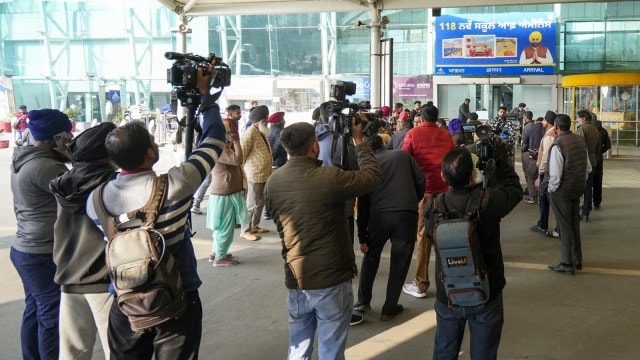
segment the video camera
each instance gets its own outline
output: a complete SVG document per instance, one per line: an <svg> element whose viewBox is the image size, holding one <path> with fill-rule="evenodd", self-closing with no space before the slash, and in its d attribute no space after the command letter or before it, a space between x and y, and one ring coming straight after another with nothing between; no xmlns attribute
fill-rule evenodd
<svg viewBox="0 0 640 360"><path fill-rule="evenodd" d="M337 81L335 85L331 85L329 95L335 99L324 103L320 105L321 113L325 115L335 135L340 135L351 136L351 119L355 117L356 124L363 123L363 132L364 136L369 137L377 134L380 127L384 125L373 113L367 111L371 109L370 101L362 101L357 104L353 103L346 99L346 96L355 94L356 90L356 84L352 82Z"/></svg>
<svg viewBox="0 0 640 360"><path fill-rule="evenodd" d="M475 127L475 132L479 139L476 145L476 151L479 159L476 166L482 171L493 169L495 164L496 146L497 145L491 127L487 125L480 125Z"/></svg>
<svg viewBox="0 0 640 360"><path fill-rule="evenodd" d="M198 69L202 69L203 75L210 75L210 87L222 89L231 84L231 71L228 65L213 53L207 57L191 54L192 53L183 54L175 52L165 52L165 58L171 60L175 60L171 67L167 71L167 82L173 86L172 94L172 98L180 100L182 106L190 108L196 108L199 104L200 95L198 90L197 75ZM209 65L213 66L213 70L210 74L208 70Z"/></svg>

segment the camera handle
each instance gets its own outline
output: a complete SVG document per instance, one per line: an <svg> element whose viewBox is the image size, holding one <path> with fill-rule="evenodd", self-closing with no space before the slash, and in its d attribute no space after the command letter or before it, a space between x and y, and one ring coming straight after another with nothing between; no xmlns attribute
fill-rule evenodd
<svg viewBox="0 0 640 360"><path fill-rule="evenodd" d="M490 178L491 174L492 174L495 167L495 160L492 158L487 161L487 162L484 169L483 170L483 184L482 188L485 189L487 188Z"/></svg>

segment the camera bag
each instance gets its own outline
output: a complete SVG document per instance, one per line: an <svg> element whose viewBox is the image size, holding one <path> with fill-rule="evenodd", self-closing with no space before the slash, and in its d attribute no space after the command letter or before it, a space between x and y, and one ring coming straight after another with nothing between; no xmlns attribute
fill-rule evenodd
<svg viewBox="0 0 640 360"><path fill-rule="evenodd" d="M112 283L115 289L119 308L128 318L133 331L140 331L163 323L180 315L186 309L187 301L180 274L173 257L166 247L165 241L161 233L154 229L158 214L166 196L167 174L155 178L150 199L144 207L119 216L108 214L103 201L104 184L99 187L93 199L93 205L108 240L105 252L106 262Z"/></svg>
<svg viewBox="0 0 640 360"><path fill-rule="evenodd" d="M450 211L445 202L445 194L438 195L434 201L435 226L433 234L434 240L434 245L440 265L440 272L437 280L443 283L449 306L477 306L485 303L489 300L490 292L488 276L477 233L477 225L484 189L477 191L472 191L467 198L465 205L465 211L462 215L457 211Z"/></svg>

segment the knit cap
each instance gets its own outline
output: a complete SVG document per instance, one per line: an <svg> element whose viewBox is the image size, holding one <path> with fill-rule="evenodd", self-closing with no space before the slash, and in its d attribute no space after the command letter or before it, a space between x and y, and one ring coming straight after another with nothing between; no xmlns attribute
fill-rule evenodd
<svg viewBox="0 0 640 360"><path fill-rule="evenodd" d="M72 140L68 147L69 148L69 152L74 162L90 162L104 159L109 157L105 145L106 138L109 133L116 128L115 124L109 122L105 122L84 131Z"/></svg>

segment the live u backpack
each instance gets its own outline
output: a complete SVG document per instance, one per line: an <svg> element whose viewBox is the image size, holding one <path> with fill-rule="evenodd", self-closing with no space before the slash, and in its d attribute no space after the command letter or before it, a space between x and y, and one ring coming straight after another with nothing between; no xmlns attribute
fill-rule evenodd
<svg viewBox="0 0 640 360"><path fill-rule="evenodd" d="M484 304L489 300L490 292L488 276L477 233L477 224L479 217L480 208L484 193L484 188L483 190L470 192L465 202L465 211L462 215L457 211L450 211L445 202L445 194L438 195L434 201L434 212L436 219L433 235L434 239L434 246L440 262L440 272L436 280L443 283L449 306L476 306Z"/></svg>
<svg viewBox="0 0 640 360"><path fill-rule="evenodd" d="M117 295L117 304L122 312L127 315L133 331L140 331L163 323L179 316L183 313L187 306L186 296L179 271L161 233L154 229L158 214L166 196L167 174L155 178L150 199L144 207L118 216L107 213L103 199L104 184L98 187L93 199L93 205L108 240L105 253L108 270Z"/></svg>

